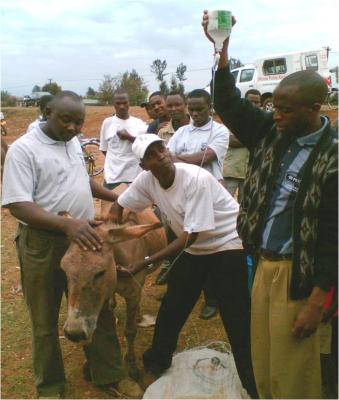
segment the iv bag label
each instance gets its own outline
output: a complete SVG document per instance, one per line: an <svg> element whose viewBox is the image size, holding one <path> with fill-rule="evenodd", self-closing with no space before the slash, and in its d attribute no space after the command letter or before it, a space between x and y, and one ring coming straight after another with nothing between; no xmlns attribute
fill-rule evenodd
<svg viewBox="0 0 339 400"><path fill-rule="evenodd" d="M232 27L232 14L230 11L222 10L211 10L207 13L209 13L209 21L208 30L219 30L224 31L226 30L231 31Z"/></svg>
<svg viewBox="0 0 339 400"><path fill-rule="evenodd" d="M228 27L227 20L226 11L222 10L219 10L218 13L218 29L227 29Z"/></svg>

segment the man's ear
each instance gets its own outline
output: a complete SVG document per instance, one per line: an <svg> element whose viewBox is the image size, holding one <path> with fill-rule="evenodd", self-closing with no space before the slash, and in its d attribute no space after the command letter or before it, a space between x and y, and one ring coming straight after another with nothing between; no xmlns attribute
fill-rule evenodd
<svg viewBox="0 0 339 400"><path fill-rule="evenodd" d="M316 102L317 103L313 103L311 106L312 111L317 112L319 112L321 108L321 104Z"/></svg>
<svg viewBox="0 0 339 400"><path fill-rule="evenodd" d="M47 105L45 109L44 116L45 114L46 119L49 119L50 115L51 115L52 111L51 107Z"/></svg>
<svg viewBox="0 0 339 400"><path fill-rule="evenodd" d="M139 165L143 170L148 171L149 169L145 167L145 166L142 160L141 160L139 164Z"/></svg>

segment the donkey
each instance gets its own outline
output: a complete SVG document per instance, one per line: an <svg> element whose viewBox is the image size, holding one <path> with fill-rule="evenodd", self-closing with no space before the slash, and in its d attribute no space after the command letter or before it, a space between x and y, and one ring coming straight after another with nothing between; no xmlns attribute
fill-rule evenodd
<svg viewBox="0 0 339 400"><path fill-rule="evenodd" d="M134 342L137 331L136 319L138 315L142 289L146 276L150 271L141 271L132 278L126 277L117 278L117 265L127 266L134 261L151 255L167 245L166 236L161 224L150 208L140 213L134 213L128 210L124 210L123 219L123 225L118 225L111 222L107 210L109 203L102 205L102 213L106 214L104 223L95 228L98 234L103 240L101 251L83 251L77 244L71 244L61 262L61 268L65 271L68 284L68 313L64 328L65 336L74 341L90 341L95 329L98 316L103 305L109 299L114 300L115 292L119 293L126 300L126 319L125 334L127 341L127 353L125 357L130 374L136 378L138 374L134 346Z"/></svg>

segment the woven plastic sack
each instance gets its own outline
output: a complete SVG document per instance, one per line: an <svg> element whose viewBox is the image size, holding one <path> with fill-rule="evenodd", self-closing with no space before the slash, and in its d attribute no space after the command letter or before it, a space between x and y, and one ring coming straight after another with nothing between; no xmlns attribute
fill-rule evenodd
<svg viewBox="0 0 339 400"><path fill-rule="evenodd" d="M192 398L197 399L202 398L207 399L211 398L215 399L219 398L226 399L250 399L247 391L243 388L237 372L233 356L229 346L225 343L215 342L203 347L194 348L180 353L174 356L171 367L157 380L153 384L149 386L144 394L144 399L177 399ZM218 347L222 350L220 351L212 347Z"/></svg>

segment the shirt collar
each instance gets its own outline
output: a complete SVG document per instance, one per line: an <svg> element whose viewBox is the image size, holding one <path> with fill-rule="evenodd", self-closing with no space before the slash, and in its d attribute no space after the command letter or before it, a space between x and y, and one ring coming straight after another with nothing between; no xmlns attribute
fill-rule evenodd
<svg viewBox="0 0 339 400"><path fill-rule="evenodd" d="M199 131L197 130L207 131L211 129L211 125L213 122L212 118L210 117L208 121L205 125L198 127L193 125L193 120L191 120L189 125L189 129L192 133L195 130Z"/></svg>
<svg viewBox="0 0 339 400"><path fill-rule="evenodd" d="M315 146L315 145L319 139L322 133L329 123L327 118L326 118L322 116L321 115L322 125L320 129L305 136L301 137L297 139L297 142L301 147L306 146Z"/></svg>
<svg viewBox="0 0 339 400"><path fill-rule="evenodd" d="M36 137L41 143L51 145L57 144L64 143L66 142L61 141L57 141L51 138L44 133L40 127L41 123L39 123L36 125L35 134Z"/></svg>
<svg viewBox="0 0 339 400"><path fill-rule="evenodd" d="M175 134L175 130L173 126L173 121L171 118L169 122L168 129L166 130L170 131L170 128ZM190 123L186 124L190 126L194 124L193 123L193 121L189 114L187 114L185 115L189 118L189 122ZM195 127L193 126L194 127L192 128L197 128ZM185 126L184 124L183 126Z"/></svg>

